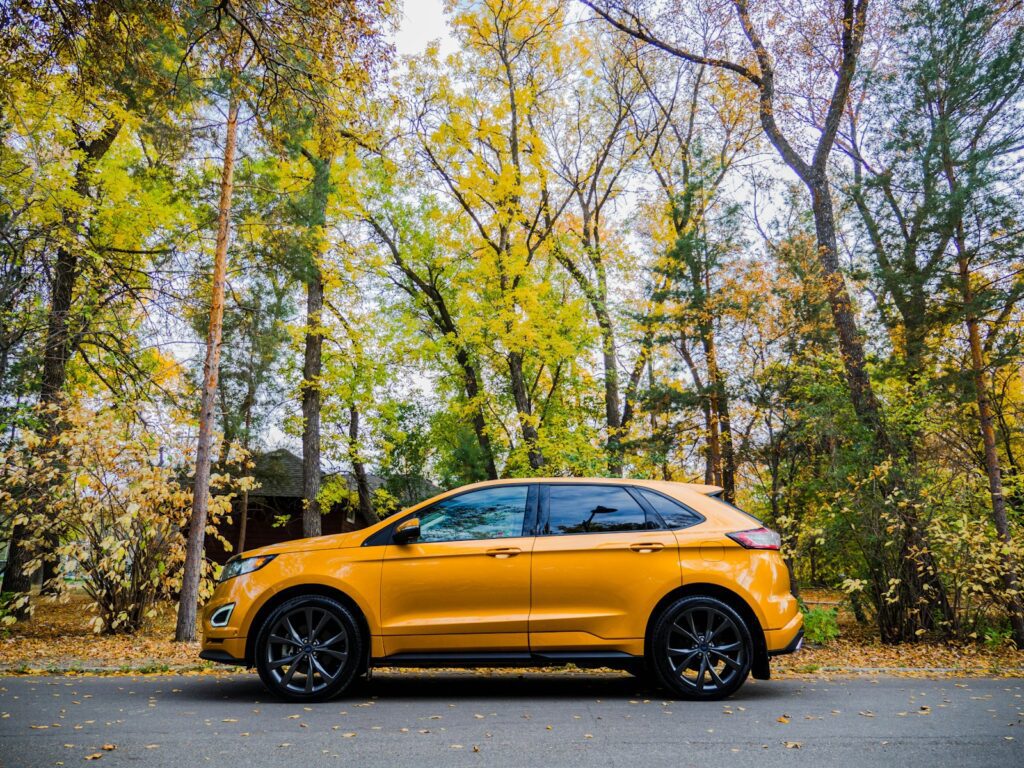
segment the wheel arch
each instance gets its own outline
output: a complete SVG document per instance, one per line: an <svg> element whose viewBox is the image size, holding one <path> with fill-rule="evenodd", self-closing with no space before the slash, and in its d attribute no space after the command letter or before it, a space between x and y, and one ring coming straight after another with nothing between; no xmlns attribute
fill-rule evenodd
<svg viewBox="0 0 1024 768"><path fill-rule="evenodd" d="M655 622L668 605L683 597L692 596L704 596L718 599L730 606L737 612L747 625L753 644L753 655L751 673L755 679L769 679L769 660L766 641L763 628L753 608L740 594L718 584L699 582L684 585L672 590L661 598L650 614L645 633L645 653L649 650Z"/></svg>
<svg viewBox="0 0 1024 768"><path fill-rule="evenodd" d="M370 633L369 624L364 612L353 598L341 590L331 586L319 583L307 583L289 586L267 599L250 622L246 640L245 662L249 666L255 665L255 644L264 622L274 610L288 600L296 597L316 595L333 598L351 610L364 637L364 658L361 663L364 667L368 662L372 638Z"/></svg>

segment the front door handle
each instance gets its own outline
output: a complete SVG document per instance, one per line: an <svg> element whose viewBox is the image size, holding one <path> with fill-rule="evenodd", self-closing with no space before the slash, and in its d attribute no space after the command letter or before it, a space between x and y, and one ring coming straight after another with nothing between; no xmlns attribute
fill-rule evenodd
<svg viewBox="0 0 1024 768"><path fill-rule="evenodd" d="M664 545L659 542L642 542L640 543L635 543L630 545L629 549L640 554L649 553L663 549Z"/></svg>
<svg viewBox="0 0 1024 768"><path fill-rule="evenodd" d="M486 551L486 555L499 559L505 559L516 556L521 553L521 549L514 547L503 547L499 548L494 548Z"/></svg>

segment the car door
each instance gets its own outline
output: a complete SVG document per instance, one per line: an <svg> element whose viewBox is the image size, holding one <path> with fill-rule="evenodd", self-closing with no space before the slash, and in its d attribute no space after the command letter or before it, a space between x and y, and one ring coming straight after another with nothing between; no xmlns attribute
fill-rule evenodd
<svg viewBox="0 0 1024 768"><path fill-rule="evenodd" d="M660 519L629 487L611 484L555 483L540 485L540 524L532 559L531 609L529 626L531 651L610 649L641 652L649 612L661 597L682 582L676 542L672 532L663 528Z"/></svg>
<svg viewBox="0 0 1024 768"><path fill-rule="evenodd" d="M405 653L492 651L527 651L530 596L530 560L534 537L523 533L528 526L532 535L537 489L527 484L509 484L477 489L445 498L415 514L420 520L420 539L410 544L387 543L383 559L381 591L381 625L386 654Z"/></svg>

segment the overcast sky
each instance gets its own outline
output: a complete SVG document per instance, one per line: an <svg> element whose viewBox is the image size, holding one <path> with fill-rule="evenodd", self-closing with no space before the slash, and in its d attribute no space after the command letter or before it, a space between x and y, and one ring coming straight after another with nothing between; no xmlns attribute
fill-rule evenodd
<svg viewBox="0 0 1024 768"><path fill-rule="evenodd" d="M428 43L433 40L440 40L442 44L441 50L447 54L452 48L443 11L443 0L405 0L403 19L395 39L397 53L401 56L422 53Z"/></svg>

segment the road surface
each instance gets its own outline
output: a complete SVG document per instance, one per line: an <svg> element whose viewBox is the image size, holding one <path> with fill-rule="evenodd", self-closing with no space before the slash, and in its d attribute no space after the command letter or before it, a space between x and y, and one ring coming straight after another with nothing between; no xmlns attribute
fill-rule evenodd
<svg viewBox="0 0 1024 768"><path fill-rule="evenodd" d="M671 701L627 676L583 673L485 674L446 672L391 673L378 674L351 698L307 706L271 701L256 676L0 677L0 767L82 765L90 755L98 767L140 765L149 768L213 765L252 768L296 766L575 766L672 767L873 766L1024 766L1024 679L918 679L874 677L846 679L751 681L730 701L709 703Z"/></svg>

